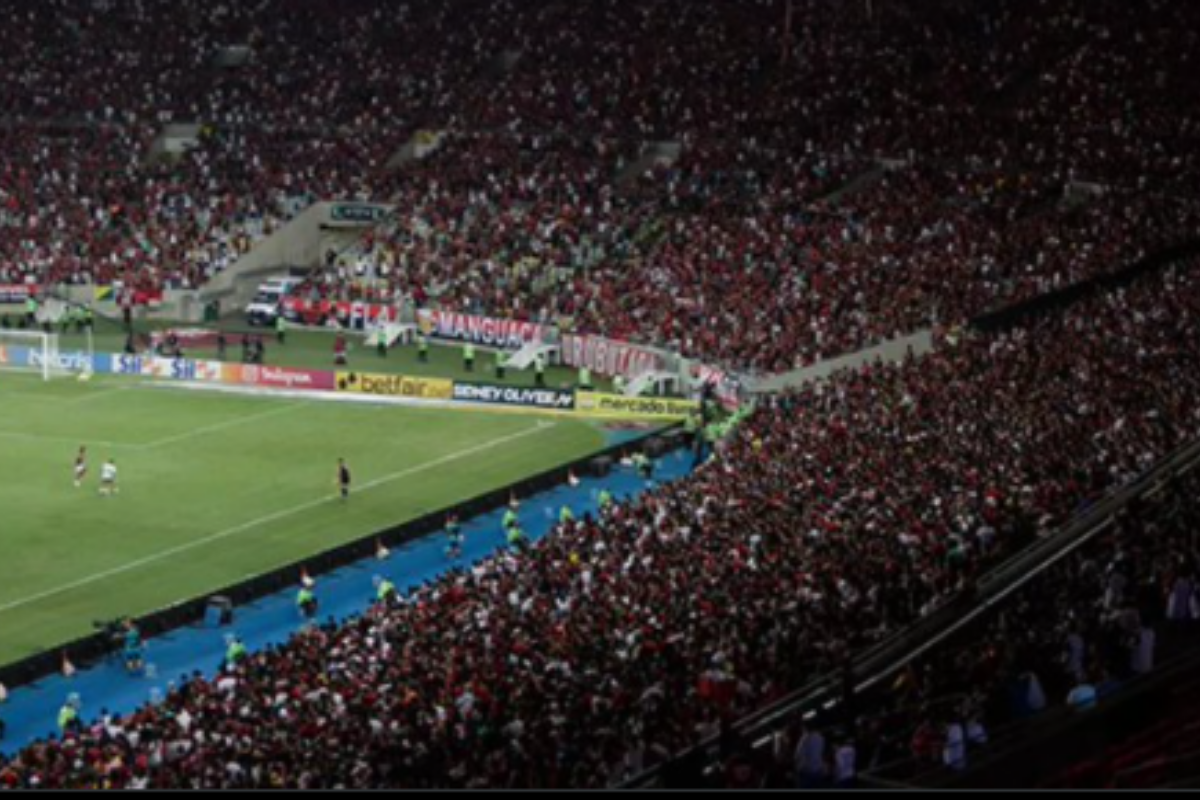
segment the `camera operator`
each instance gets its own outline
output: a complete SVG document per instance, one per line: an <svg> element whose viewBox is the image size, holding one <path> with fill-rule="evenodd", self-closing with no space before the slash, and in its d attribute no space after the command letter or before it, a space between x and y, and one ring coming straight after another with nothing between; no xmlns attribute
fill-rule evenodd
<svg viewBox="0 0 1200 800"><path fill-rule="evenodd" d="M121 635L123 640L123 658L126 669L130 674L141 674L144 668L144 647L140 630L133 620L127 618L122 625L123 630Z"/></svg>

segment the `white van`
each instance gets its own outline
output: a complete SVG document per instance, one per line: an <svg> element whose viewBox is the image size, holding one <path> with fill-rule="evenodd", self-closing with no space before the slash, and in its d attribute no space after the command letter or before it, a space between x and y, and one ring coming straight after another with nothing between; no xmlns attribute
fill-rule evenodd
<svg viewBox="0 0 1200 800"><path fill-rule="evenodd" d="M284 299L303 283L302 279L287 277L275 277L269 279L260 285L252 302L245 310L247 322L250 326L272 326L282 311L282 303Z"/></svg>
<svg viewBox="0 0 1200 800"><path fill-rule="evenodd" d="M290 277L273 277L263 282L259 287L259 292L279 291L286 296L303 284L304 280L300 278Z"/></svg>

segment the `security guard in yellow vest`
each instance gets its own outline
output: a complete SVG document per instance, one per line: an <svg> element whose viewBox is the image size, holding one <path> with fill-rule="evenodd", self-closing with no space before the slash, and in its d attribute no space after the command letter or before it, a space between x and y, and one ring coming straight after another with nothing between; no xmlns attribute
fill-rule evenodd
<svg viewBox="0 0 1200 800"><path fill-rule="evenodd" d="M544 388L546 385L546 370L547 366L545 356L540 354L535 358L535 383L538 388Z"/></svg>

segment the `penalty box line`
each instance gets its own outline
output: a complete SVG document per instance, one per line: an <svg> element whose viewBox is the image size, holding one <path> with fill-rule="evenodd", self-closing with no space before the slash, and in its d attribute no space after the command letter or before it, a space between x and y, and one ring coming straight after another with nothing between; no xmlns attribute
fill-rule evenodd
<svg viewBox="0 0 1200 800"><path fill-rule="evenodd" d="M293 403L254 414L239 416L233 419L207 426L190 430L178 435L167 437L144 444L134 446L134 449L141 451L150 451L171 445L178 444L213 433L217 433L244 425L252 422L256 422L293 412L299 409L310 407L305 403Z"/></svg>
<svg viewBox="0 0 1200 800"><path fill-rule="evenodd" d="M216 433L293 412L299 409L312 407L307 403L292 403L287 405L259 413L240 416L220 423L193 429L146 443L127 443L97 440L86 438L78 439L0 430L0 439L79 446L83 445L136 453L143 453L186 442L210 434Z"/></svg>
<svg viewBox="0 0 1200 800"><path fill-rule="evenodd" d="M259 527L294 517L340 499L340 495L332 495L269 515L184 544L103 572L48 590L0 606L0 615L104 581L241 534ZM388 475L367 483L356 491L360 493L383 487L399 480L429 471L556 428L559 423L539 421L535 427L439 458L421 465Z"/></svg>

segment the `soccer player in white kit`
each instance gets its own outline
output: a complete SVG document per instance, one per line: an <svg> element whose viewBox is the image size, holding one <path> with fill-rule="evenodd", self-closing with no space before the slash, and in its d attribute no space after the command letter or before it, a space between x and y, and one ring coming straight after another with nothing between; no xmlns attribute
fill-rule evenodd
<svg viewBox="0 0 1200 800"><path fill-rule="evenodd" d="M114 460L110 459L102 468L101 473L101 485L100 494L105 497L117 494L119 494L118 477L118 471Z"/></svg>

